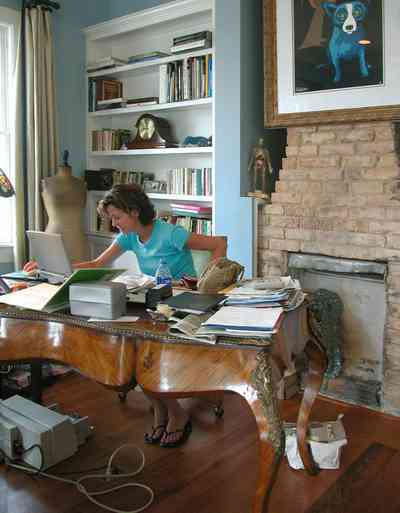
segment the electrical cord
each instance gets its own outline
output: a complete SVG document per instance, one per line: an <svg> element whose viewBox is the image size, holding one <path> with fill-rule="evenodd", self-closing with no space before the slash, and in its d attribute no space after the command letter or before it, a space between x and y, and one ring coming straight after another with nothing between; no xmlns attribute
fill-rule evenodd
<svg viewBox="0 0 400 513"><path fill-rule="evenodd" d="M69 475L80 474L88 472L99 472L107 468L107 464L104 465L96 467L74 471L64 472L59 472L58 471L57 476L65 476Z"/></svg>
<svg viewBox="0 0 400 513"><path fill-rule="evenodd" d="M26 464L17 464L14 460L10 459L4 451L0 448L0 453L4 458L7 466L62 482L75 485L78 491L84 495L88 500L100 507L113 513L138 513L150 506L154 499L154 493L152 489L146 485L134 482L126 483L103 490L94 492L89 492L84 485L83 482L89 479L100 479L108 481L115 479L127 478L135 476L143 470L145 463L145 457L143 451L133 444L124 444L116 449L111 455L106 466L106 470L104 474L88 474L83 476L76 480L65 478L52 474L43 471L39 468L35 468ZM94 498L106 494L129 487L141 488L149 492L149 500L142 506L133 510L123 510L110 507ZM138 468L134 472L114 474L112 464L114 459L119 452L126 447L131 447L137 450L142 460ZM43 451L39 445L35 445L23 451L24 453L35 448L39 449L42 457L41 466L43 468Z"/></svg>

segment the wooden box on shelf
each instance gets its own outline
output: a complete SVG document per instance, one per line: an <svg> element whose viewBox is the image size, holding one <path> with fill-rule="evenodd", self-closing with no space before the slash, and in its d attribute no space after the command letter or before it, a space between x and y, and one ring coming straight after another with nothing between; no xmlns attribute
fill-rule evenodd
<svg viewBox="0 0 400 513"><path fill-rule="evenodd" d="M96 79L96 100L99 101L109 100L118 98L122 98L123 92L123 87L122 82L114 79Z"/></svg>

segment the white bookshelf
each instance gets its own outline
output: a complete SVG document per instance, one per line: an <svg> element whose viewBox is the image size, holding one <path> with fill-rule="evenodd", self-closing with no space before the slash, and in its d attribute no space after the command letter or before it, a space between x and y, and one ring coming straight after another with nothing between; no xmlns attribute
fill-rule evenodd
<svg viewBox="0 0 400 513"><path fill-rule="evenodd" d="M144 106L136 106L88 112L87 119L87 169L114 168L118 170L138 170L155 174L155 180L165 180L169 170L177 168L211 168L213 189L215 181L214 147L179 147L173 148L100 151L92 151L92 131L106 129L129 129L133 131L136 121L143 113L148 112L168 120L176 141L181 144L186 136L214 137L214 109L215 95L213 90L213 97ZM214 31L214 0L177 0L83 29L86 37L87 63L110 55L125 59L132 55L153 51L169 52L173 37L206 30ZM215 55L214 49L210 48L138 63L87 73L87 79L99 77L119 79L123 85L123 98L139 98L159 95L159 65L180 60L190 56ZM89 239L100 246L105 239L113 237L110 233L97 232L94 225L95 213L97 202L104 193L97 191L90 191L88 196L86 221ZM183 201L210 205L215 210L215 196L196 196L150 193L150 197L157 208L168 210L169 202Z"/></svg>
<svg viewBox="0 0 400 513"><path fill-rule="evenodd" d="M89 155L93 157L114 157L141 156L148 155L146 156L157 155L201 155L203 154L208 155L212 155L213 152L212 147L185 147L183 148L177 148L147 149L125 150L99 151L92 151Z"/></svg>
<svg viewBox="0 0 400 513"><path fill-rule="evenodd" d="M184 110L204 108L210 108L213 102L213 98L200 98L202 99L189 100L177 102L151 105L146 106L118 108L87 113L89 118L106 117L130 115L138 113L149 112L160 112L168 110Z"/></svg>
<svg viewBox="0 0 400 513"><path fill-rule="evenodd" d="M166 64L170 62L174 62L183 58L184 57L197 57L209 54L214 55L214 51L211 47L206 49L193 52L186 52L156 59L145 62L124 65L89 73L86 75L90 78L101 77L106 77L120 79L128 78L138 76L138 75L148 73L153 67L157 72L157 68L162 64Z"/></svg>

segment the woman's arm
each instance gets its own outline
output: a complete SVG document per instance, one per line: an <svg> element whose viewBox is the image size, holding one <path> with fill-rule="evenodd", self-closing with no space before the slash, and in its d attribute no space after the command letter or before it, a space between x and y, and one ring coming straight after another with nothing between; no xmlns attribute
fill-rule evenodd
<svg viewBox="0 0 400 513"><path fill-rule="evenodd" d="M120 246L114 241L106 250L99 255L96 259L89 261L74 263L73 266L75 268L92 268L105 267L122 253Z"/></svg>
<svg viewBox="0 0 400 513"><path fill-rule="evenodd" d="M189 238L186 244L186 247L192 250L207 250L211 251L211 260L215 260L221 257L225 257L227 250L227 238L223 236L209 236L196 234L192 233Z"/></svg>

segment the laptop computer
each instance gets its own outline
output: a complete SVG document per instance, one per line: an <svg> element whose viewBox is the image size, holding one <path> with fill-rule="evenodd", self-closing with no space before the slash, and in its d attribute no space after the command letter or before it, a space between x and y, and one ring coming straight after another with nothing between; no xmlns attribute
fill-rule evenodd
<svg viewBox="0 0 400 513"><path fill-rule="evenodd" d="M40 278L45 278L51 283L61 283L72 274L73 270L70 260L66 252L63 240L61 234L36 231L26 231L30 245L30 252L31 258L35 260L38 264L39 274Z"/></svg>

